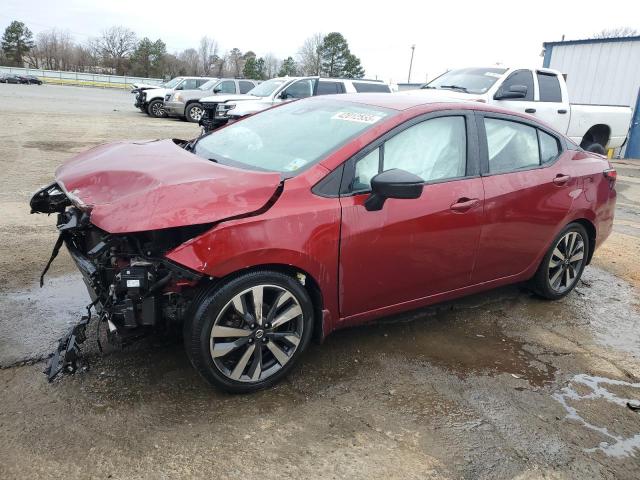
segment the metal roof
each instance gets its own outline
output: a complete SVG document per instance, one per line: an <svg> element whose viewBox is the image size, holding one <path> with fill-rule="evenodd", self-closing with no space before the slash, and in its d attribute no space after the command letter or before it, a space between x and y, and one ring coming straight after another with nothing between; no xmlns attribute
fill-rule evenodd
<svg viewBox="0 0 640 480"><path fill-rule="evenodd" d="M551 47L559 45L571 45L582 44L605 43L627 42L640 41L640 36L630 36L628 37L620 37L598 38L583 39L546 42L542 43L544 47Z"/></svg>

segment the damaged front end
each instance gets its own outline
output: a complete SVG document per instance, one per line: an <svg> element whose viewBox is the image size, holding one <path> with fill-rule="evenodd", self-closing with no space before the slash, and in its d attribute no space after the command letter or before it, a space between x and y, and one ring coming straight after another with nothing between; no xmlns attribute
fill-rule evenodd
<svg viewBox="0 0 640 480"><path fill-rule="evenodd" d="M124 234L111 234L91 224L89 209L71 201L70 195L56 183L39 190L31 200L31 213L57 214L57 225L59 236L49 261L42 274L41 285L45 274L60 249L64 245L80 271L91 297L88 314L62 338L45 371L50 381L63 371L73 371L77 368L81 342L86 340L86 328L91 318L91 308L95 310L100 324L106 324L109 339L122 346L153 331L170 332L182 322L195 290L201 279L201 275L171 262L164 257L165 253L210 228L211 224L198 225Z"/></svg>

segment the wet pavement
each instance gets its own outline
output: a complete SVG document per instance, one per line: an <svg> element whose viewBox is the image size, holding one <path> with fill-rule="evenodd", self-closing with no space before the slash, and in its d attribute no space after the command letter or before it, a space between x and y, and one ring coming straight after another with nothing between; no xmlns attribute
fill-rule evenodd
<svg viewBox="0 0 640 480"><path fill-rule="evenodd" d="M17 245L16 231L24 231L29 241L0 260L3 270L11 273L0 283L0 406L0 478L117 478L121 479L196 478L440 478L503 479L573 478L640 479L640 413L629 409L626 402L640 399L640 270L636 262L640 255L640 185L632 181L640 176L640 166L620 164L618 216L614 234L597 254L575 292L559 302L546 302L516 285L388 319L376 324L333 333L323 345L312 345L289 377L272 389L252 395L226 395L210 387L193 371L179 342L154 337L122 350L108 345L102 354L97 350L95 326L85 346L90 369L48 384L41 372L42 358L88 303L88 296L66 253L61 254L42 290L36 280L55 239L52 218L25 215L15 197L5 198L8 212L0 229L4 245ZM28 142L49 142L57 139L27 137L0 154L0 158L31 158L38 149ZM133 121L150 130L148 121L122 111L123 120L111 119L115 128L129 128ZM122 133L122 129L79 136L78 142L98 142ZM15 184L15 193L26 203L30 186ZM42 163L48 174L56 165ZM52 152L57 160L69 154Z"/></svg>

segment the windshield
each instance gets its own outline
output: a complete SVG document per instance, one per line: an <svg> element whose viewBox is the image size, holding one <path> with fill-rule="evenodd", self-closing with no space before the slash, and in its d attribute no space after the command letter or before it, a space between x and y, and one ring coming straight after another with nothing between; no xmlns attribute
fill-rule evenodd
<svg viewBox="0 0 640 480"><path fill-rule="evenodd" d="M271 109L228 126L202 138L195 146L195 153L200 156L224 164L247 166L251 168L285 173L297 171L320 160L353 137L363 132L397 111L389 109L333 100L322 100L311 99L291 102L279 107Z"/></svg>
<svg viewBox="0 0 640 480"><path fill-rule="evenodd" d="M254 88L247 92L247 94L260 97L266 97L270 95L280 86L285 83L286 79L272 79L262 83Z"/></svg>
<svg viewBox="0 0 640 480"><path fill-rule="evenodd" d="M177 77L164 84L164 87L167 88L174 88L182 79L182 77Z"/></svg>
<svg viewBox="0 0 640 480"><path fill-rule="evenodd" d="M479 94L485 93L507 70L504 68L466 68L452 70L445 73L439 77L433 80L421 88L441 88L462 91L466 93Z"/></svg>
<svg viewBox="0 0 640 480"><path fill-rule="evenodd" d="M199 87L197 88L204 91L205 90L211 90L216 83L218 83L218 79L213 79L208 81Z"/></svg>

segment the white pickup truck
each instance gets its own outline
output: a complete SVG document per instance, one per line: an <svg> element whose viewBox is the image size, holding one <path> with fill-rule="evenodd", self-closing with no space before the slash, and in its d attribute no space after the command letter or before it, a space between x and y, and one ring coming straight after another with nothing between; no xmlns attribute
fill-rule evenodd
<svg viewBox="0 0 640 480"><path fill-rule="evenodd" d="M607 148L615 148L623 145L627 136L633 112L629 106L570 104L565 79L560 72L546 68L532 69L493 67L486 68L466 68L451 70L424 85L420 89L402 92L413 95L428 94L431 98L438 97L471 100L492 104L534 116L545 122L572 139L584 149L603 154Z"/></svg>

